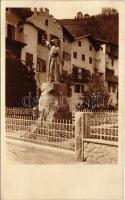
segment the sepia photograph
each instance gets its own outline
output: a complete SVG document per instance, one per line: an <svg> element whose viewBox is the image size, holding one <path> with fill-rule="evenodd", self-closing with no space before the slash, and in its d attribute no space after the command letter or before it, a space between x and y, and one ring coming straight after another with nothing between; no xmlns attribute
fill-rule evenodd
<svg viewBox="0 0 125 200"><path fill-rule="evenodd" d="M84 195L84 189L82 193L76 192L74 197L70 194L66 197L60 194L50 196L50 193L43 192L41 197L38 191L32 196L13 196L19 189L11 187L14 192L12 195L7 195L6 190L3 200L14 200L14 198L19 200L36 199L81 199L95 199L116 199L122 195L120 188L122 168L120 163L122 155L120 153L122 146L120 146L122 126L119 126L120 113L119 109L120 105L120 90L121 68L120 51L121 45L120 34L120 11L121 7L116 3L111 3L84 1L62 1L20 2L16 4L9 1L2 6L2 29L4 34L3 39L4 55L2 59L4 60L2 65L4 78L2 82L5 99L3 110L5 113L4 154L7 169L11 166L18 170L20 166L30 167L35 166L36 171L46 167L45 178L52 165L56 167L54 174L58 173L61 166L65 168L69 171L80 167L94 172L94 178L92 182L96 180L96 175L97 171L95 167L104 167L104 174L100 170L97 175L101 174L99 181L101 181L101 176L106 180L105 173L110 176L106 184L110 186L106 193L97 197L97 193L92 197L89 192ZM108 166L117 171L114 175L108 172L104 166ZM6 187L12 180L12 174L8 171L11 175L6 176ZM86 179L87 174L79 179L80 181L84 177L84 185L89 190L87 184L90 179ZM116 188L117 184L119 185L119 190L113 193L112 187ZM63 170L64 175L66 181L68 176ZM26 173L19 174L24 178ZM12 190L7 187L7 192ZM103 183L100 191L103 191ZM118 173L118 166L121 171ZM40 170L44 175L44 170ZM75 173L76 177L80 175ZM80 186L78 190L82 191Z"/></svg>
<svg viewBox="0 0 125 200"><path fill-rule="evenodd" d="M109 163L117 163L118 157L118 61L119 57L118 50L118 33L119 15L116 9L108 7L104 7L96 14L89 14L81 10L75 14L72 18L66 18L56 19L53 12L51 14L49 8L8 8L6 10L6 90L6 131L8 151L7 152L8 159L16 162L45 164L54 163L74 163L78 162L89 163L98 163L102 164ZM40 151L40 145L42 150L42 146L46 147L43 151Z"/></svg>

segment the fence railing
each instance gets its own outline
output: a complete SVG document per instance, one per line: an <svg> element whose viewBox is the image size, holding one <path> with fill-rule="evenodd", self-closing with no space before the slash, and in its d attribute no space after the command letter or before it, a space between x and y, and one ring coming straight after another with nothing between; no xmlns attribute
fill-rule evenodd
<svg viewBox="0 0 125 200"><path fill-rule="evenodd" d="M83 113L83 115L84 119L82 123L83 128L87 126L86 131L83 131L84 139L86 138L107 140L110 141L118 141L118 113L114 112L96 112L90 113L92 112ZM81 113L82 115L82 112Z"/></svg>
<svg viewBox="0 0 125 200"><path fill-rule="evenodd" d="M89 136L89 138L103 139L104 140L118 141L118 129L117 125L115 126L116 125L110 126L104 126L106 125L102 126L102 125L100 126L90 126L89 133L90 131Z"/></svg>
<svg viewBox="0 0 125 200"><path fill-rule="evenodd" d="M33 116L33 109L31 108L17 107L7 107L6 110L6 116L10 116L14 117L15 115L15 117L20 116Z"/></svg>
<svg viewBox="0 0 125 200"><path fill-rule="evenodd" d="M118 136L119 138L118 129L118 112L91 112L86 110L82 110L78 112L75 112L75 119L70 121L66 120L60 120L46 121L46 119L26 114L32 109L24 109L22 114L21 108L17 109L12 108L7 110L6 115L6 137L11 139L43 145L60 149L71 151L75 153L77 160L83 161L84 159L85 146L83 145L86 143L94 143L103 145L118 146Z"/></svg>
<svg viewBox="0 0 125 200"><path fill-rule="evenodd" d="M90 137L92 138L108 140L114 141L118 141L118 113L116 112L106 112L102 113L94 113L90 115L89 124L89 139Z"/></svg>
<svg viewBox="0 0 125 200"><path fill-rule="evenodd" d="M37 120L31 119L30 120L24 117L20 118L15 118L9 117L7 118L6 119L6 135L7 137L19 140L41 144L48 146L60 148L62 149L75 151L75 127L72 123L71 125L71 121L66 121L56 120L52 122L49 122L39 118Z"/></svg>

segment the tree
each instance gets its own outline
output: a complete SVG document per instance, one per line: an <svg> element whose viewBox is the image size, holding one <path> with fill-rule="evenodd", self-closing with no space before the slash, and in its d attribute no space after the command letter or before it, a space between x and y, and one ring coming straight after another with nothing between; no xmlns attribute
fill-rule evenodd
<svg viewBox="0 0 125 200"><path fill-rule="evenodd" d="M26 65L22 64L21 61L14 59L9 59L11 58L7 59L6 60L6 106L11 107L21 107L22 105L22 100L24 96L28 96L30 92L31 96L35 96L36 88L35 74L33 69L28 69Z"/></svg>
<svg viewBox="0 0 125 200"><path fill-rule="evenodd" d="M104 82L103 75L102 75L98 72L96 70L94 74L93 74L91 79L89 83L88 82L88 87L87 92L86 92L83 94L82 103L83 104L79 105L79 109L80 108L95 110L102 110L107 109L108 98L109 98L107 87L106 83Z"/></svg>

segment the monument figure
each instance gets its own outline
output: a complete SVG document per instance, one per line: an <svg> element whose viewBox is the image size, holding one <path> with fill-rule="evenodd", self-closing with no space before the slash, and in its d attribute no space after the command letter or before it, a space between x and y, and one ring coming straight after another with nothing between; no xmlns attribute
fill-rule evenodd
<svg viewBox="0 0 125 200"><path fill-rule="evenodd" d="M63 63L59 51L59 40L57 39L52 39L50 42L50 43L44 39L42 41L44 45L46 45L49 49L48 69L47 81L41 84L40 82L41 95L39 99L39 107L38 105L39 113L39 117L36 121L35 125L31 128L31 135L35 136L34 134L39 127L41 126L41 122L43 118L47 121L49 122L53 122L55 119L66 120L71 120L72 118L72 114L71 114L69 105L67 97L69 92L69 88L67 84L66 83L62 83L60 72L60 63L64 64ZM61 97L61 102L60 99L60 95Z"/></svg>
<svg viewBox="0 0 125 200"><path fill-rule="evenodd" d="M47 81L50 82L59 82L61 81L60 68L59 70L60 64L61 62L63 66L63 64L64 64L62 60L61 59L59 45L59 39L52 39L50 42L50 43L44 39L42 41L44 45L48 47L49 51L48 67L48 72Z"/></svg>

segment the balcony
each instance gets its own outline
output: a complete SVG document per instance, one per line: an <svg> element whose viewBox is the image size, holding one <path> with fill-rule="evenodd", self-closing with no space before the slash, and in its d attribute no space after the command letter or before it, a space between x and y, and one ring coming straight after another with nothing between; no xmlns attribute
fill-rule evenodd
<svg viewBox="0 0 125 200"><path fill-rule="evenodd" d="M72 78L73 82L79 82L77 83L87 82L91 80L91 75L88 73L79 73L75 74L72 74Z"/></svg>
<svg viewBox="0 0 125 200"><path fill-rule="evenodd" d="M21 48L25 46L26 46L26 42L25 44L24 41L20 40L16 40L8 37L6 39L6 44L13 47L16 46L20 47Z"/></svg>
<svg viewBox="0 0 125 200"><path fill-rule="evenodd" d="M88 72L73 74L75 73L66 76L64 77L63 78L64 81L69 84L78 84L88 82L91 80L91 73L90 72L86 70Z"/></svg>
<svg viewBox="0 0 125 200"><path fill-rule="evenodd" d="M25 36L23 32L23 27L20 27L20 29L16 27L13 25L7 24L7 31L6 42L10 44L10 45L14 45L18 46L17 45L21 47L25 46L26 45L25 40Z"/></svg>
<svg viewBox="0 0 125 200"><path fill-rule="evenodd" d="M112 82L117 83L118 81L118 76L115 76L114 74L114 70L110 69L108 69L106 68L105 80L108 82Z"/></svg>
<svg viewBox="0 0 125 200"><path fill-rule="evenodd" d="M108 76L106 75L105 79L107 82L111 82L118 83L118 76Z"/></svg>

